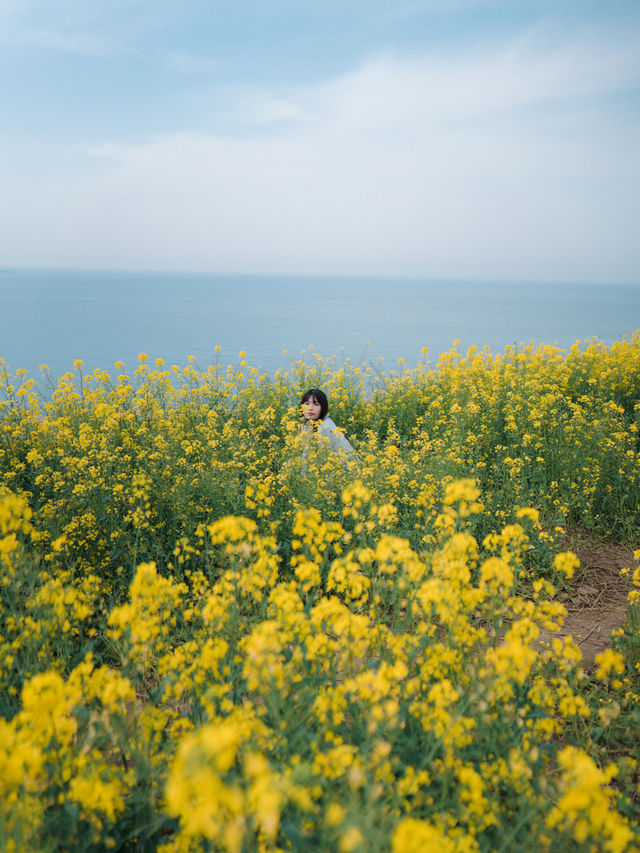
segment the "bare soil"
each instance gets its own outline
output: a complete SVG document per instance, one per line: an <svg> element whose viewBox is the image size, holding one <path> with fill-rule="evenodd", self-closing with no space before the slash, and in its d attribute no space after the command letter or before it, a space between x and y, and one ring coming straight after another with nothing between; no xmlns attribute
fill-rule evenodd
<svg viewBox="0 0 640 853"><path fill-rule="evenodd" d="M569 593L561 599L568 611L563 627L557 634L564 636L571 635L581 649L584 668L593 667L595 655L610 647L612 631L622 627L626 619L628 586L627 580L619 573L623 568L632 569L638 564L634 559L633 548L618 544L599 542L584 531L573 531L563 547L574 552L580 560L580 567L577 571Z"/></svg>

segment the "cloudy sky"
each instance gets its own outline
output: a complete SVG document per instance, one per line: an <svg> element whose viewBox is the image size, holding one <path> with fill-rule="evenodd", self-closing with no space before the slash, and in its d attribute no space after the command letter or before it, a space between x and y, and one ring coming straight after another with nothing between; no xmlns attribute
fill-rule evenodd
<svg viewBox="0 0 640 853"><path fill-rule="evenodd" d="M640 2L627 0L285 0L0 0L0 266L60 267L640 282Z"/></svg>

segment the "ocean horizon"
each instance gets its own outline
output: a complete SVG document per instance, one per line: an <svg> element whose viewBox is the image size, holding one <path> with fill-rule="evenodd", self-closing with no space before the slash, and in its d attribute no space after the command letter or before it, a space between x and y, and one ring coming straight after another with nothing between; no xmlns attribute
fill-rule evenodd
<svg viewBox="0 0 640 853"><path fill-rule="evenodd" d="M40 269L0 269L0 290L4 321L0 341L0 354L13 374L20 367L39 380L41 364L46 364L54 380L72 369L77 358L83 361L85 374L97 368L115 374L115 362L122 361L129 372L136 368L139 352L146 352L152 365L158 357L168 365L186 366L191 355L202 370L219 360L224 366L237 363L242 350L249 365L272 374L299 358L313 359L315 353L357 363L370 362L391 371L402 358L411 366L422 360L421 349L428 348L427 360L435 367L439 354L451 350L455 340L462 354L471 346L497 353L509 345L556 344L563 349L594 338L609 346L640 329L640 284L548 283L499 281L354 277Z"/></svg>

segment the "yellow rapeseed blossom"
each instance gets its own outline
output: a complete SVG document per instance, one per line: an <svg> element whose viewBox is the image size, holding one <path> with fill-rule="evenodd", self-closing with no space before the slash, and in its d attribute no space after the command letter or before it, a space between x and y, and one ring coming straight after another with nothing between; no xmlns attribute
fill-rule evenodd
<svg viewBox="0 0 640 853"><path fill-rule="evenodd" d="M615 853L621 853L626 850L634 835L626 820L612 808L612 795L608 785L610 781L617 773L617 768L612 765L603 773L589 756L574 747L564 747L558 756L562 777L561 785L563 793L546 820L549 827L561 827L570 832L576 842L583 844L589 839L599 841L602 849Z"/></svg>
<svg viewBox="0 0 640 853"><path fill-rule="evenodd" d="M201 369L191 356L184 367L140 356L134 369L85 373L79 363L41 396L37 382L0 361L0 820L7 850L89 846L107 850L138 843L163 850L436 850L476 851L525 841L531 849L633 850L637 770L628 738L640 700L636 622L640 569L630 565L629 619L596 662L596 678L615 691L615 701L582 670L580 648L570 637L558 636L578 564L576 556L559 550L578 528L598 537L630 542L638 527L640 334L611 346L588 341L568 349L520 344L493 355L488 347L442 353L435 364L359 364L323 357L310 348L271 377L246 363L246 352ZM308 387L326 388L334 415L357 452L358 463L347 467L297 419L299 394ZM585 747L565 750L568 738Z"/></svg>
<svg viewBox="0 0 640 853"><path fill-rule="evenodd" d="M557 571L563 573L568 579L572 578L575 572L575 569L579 567L580 562L577 556L571 552L565 552L556 555L554 558L554 567Z"/></svg>
<svg viewBox="0 0 640 853"><path fill-rule="evenodd" d="M441 853L458 853L462 848L453 840L447 837L443 830L435 826L430 822L409 817L405 817L397 826L393 834L391 846L392 853L424 853L424 851L441 851ZM478 849L475 845L466 849L473 850Z"/></svg>

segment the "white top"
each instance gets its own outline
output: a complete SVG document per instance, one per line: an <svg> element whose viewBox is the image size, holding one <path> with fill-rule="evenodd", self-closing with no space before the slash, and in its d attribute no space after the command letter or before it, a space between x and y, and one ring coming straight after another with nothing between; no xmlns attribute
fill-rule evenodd
<svg viewBox="0 0 640 853"><path fill-rule="evenodd" d="M336 431L337 427L335 423L331 418L326 416L319 425L317 430L318 434L330 440L333 451L343 450L350 455L355 455L355 451L347 439L340 433Z"/></svg>

